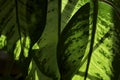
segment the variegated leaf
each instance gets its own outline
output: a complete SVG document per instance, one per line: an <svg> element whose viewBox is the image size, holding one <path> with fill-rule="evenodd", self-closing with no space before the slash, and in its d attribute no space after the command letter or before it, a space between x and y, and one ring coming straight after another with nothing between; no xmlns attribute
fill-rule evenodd
<svg viewBox="0 0 120 80"><path fill-rule="evenodd" d="M90 6L89 8L89 3L87 3L78 10L66 26L61 35L59 43L58 56L57 54L58 58L58 62L61 75L61 80L70 80L77 70L79 69L81 60L84 55L87 43L88 43L89 29L89 12Z"/></svg>
<svg viewBox="0 0 120 80"><path fill-rule="evenodd" d="M119 74L120 69L118 68L119 64L120 54L119 56L120 51L119 48L120 40L119 42L120 36L118 35L120 35L118 26L120 26L118 22L117 24L117 20L116 9L114 7L107 3L98 1L98 11L96 27L97 27L96 30L93 49L91 59L89 66L87 78L86 80L118 80ZM86 67L86 59L88 55L89 57L88 53L90 48L89 43L88 44L84 58L83 58L81 63L83 63L76 75L73 78L73 80L83 80L84 78L85 71ZM114 64L118 64L117 66ZM119 21L119 16L118 19ZM91 18L90 20L92 20Z"/></svg>

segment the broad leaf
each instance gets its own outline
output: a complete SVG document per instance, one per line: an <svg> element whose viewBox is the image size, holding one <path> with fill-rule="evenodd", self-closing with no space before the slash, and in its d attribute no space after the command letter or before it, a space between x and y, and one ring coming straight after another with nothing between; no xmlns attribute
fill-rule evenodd
<svg viewBox="0 0 120 80"><path fill-rule="evenodd" d="M90 41L88 44L84 58L83 58L81 63L83 63L76 75L76 76L73 77L73 80L86 80L84 77L86 77L86 76L84 76L86 72L86 62L87 64L86 58L91 57L90 61L87 63L89 63L88 74L87 73L87 80L113 80L118 80L119 72L115 70L119 70L118 67L114 67L117 65L114 65L119 63L117 63L119 60L120 56L118 55L120 51L119 48L120 41L119 40L119 28L116 26L119 26L118 22L116 25L117 18L113 18L118 15L112 14L117 12L116 11L115 8L107 3L98 1L98 5L95 5L91 4L91 6L98 7L98 16L96 13L97 18L96 29L94 41L93 46L90 46ZM88 55L89 51L90 51L90 47L93 47L92 54L92 56ZM90 19L90 21L93 25L94 19L92 17ZM91 25L90 26L91 29L89 30L93 31L93 26ZM94 14L93 10L91 13L92 13L91 16ZM92 10L92 8L90 9ZM90 40L92 40L91 38ZM118 64L117 66L119 66Z"/></svg>
<svg viewBox="0 0 120 80"><path fill-rule="evenodd" d="M54 80L59 80L59 73L57 63L56 54L57 50L58 34L58 0L49 0L48 9L46 26L44 31L43 34L38 42L39 49L37 50L40 52L35 53L34 57L33 58L33 59L35 62L39 70L45 75L49 77Z"/></svg>
<svg viewBox="0 0 120 80"><path fill-rule="evenodd" d="M87 43L88 43L89 29L89 12L90 6L89 8L89 3L87 3L78 10L66 26L62 32L59 42L58 48L59 47L57 55L58 57L57 56L58 60L58 63L61 75L61 80L70 80L77 70L79 69L81 60L84 55Z"/></svg>

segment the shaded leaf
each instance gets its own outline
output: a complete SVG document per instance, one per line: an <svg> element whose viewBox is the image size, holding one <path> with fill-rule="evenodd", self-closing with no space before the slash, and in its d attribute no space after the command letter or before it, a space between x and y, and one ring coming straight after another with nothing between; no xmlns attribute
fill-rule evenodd
<svg viewBox="0 0 120 80"><path fill-rule="evenodd" d="M47 0L9 0L3 1L5 0L0 0L0 33L1 37L4 36L5 36L5 40L6 44L4 46L2 41L1 49L2 48L9 53L10 53L12 57L16 59L16 54L17 56L21 65L22 65L24 72L24 76L28 75L27 74L27 70L32 57L30 52L33 45L38 41L41 36L43 31L45 27L47 14ZM27 60L26 58L27 56ZM30 48L30 51L29 50Z"/></svg>
<svg viewBox="0 0 120 80"><path fill-rule="evenodd" d="M32 60L30 64L28 74L29 74L26 79L27 80L53 80L51 79L45 75L40 71L39 67L33 59Z"/></svg>
<svg viewBox="0 0 120 80"><path fill-rule="evenodd" d="M47 4L48 6L47 1L48 0L27 0L26 7L27 5L27 7L26 11L27 9L26 14L27 23L28 27L27 25L28 29L28 32L30 33L28 33L31 39L31 44L33 44L39 40L40 36L41 36L44 29L46 25L47 10Z"/></svg>
<svg viewBox="0 0 120 80"><path fill-rule="evenodd" d="M21 39L22 37L26 37L27 35L30 36L32 46L38 39L39 39L42 33L46 23L46 18L47 4L47 0L33 0L35 1L30 0L32 1L28 0L30 1L24 0L10 0L12 1L6 0L7 1L0 0L0 5L1 3L0 8L0 33L6 36L7 38L7 44L6 44L8 51L10 51L8 50L14 51L14 50L17 40ZM23 45L22 47L24 47Z"/></svg>
<svg viewBox="0 0 120 80"><path fill-rule="evenodd" d="M59 80L59 73L57 63L56 54L58 38L58 0L49 0L48 9L47 17L46 26L44 31L42 35L37 44L38 44L39 48L38 52L39 50L39 52L35 54L33 59L39 68L40 71L45 75L49 77L54 80Z"/></svg>

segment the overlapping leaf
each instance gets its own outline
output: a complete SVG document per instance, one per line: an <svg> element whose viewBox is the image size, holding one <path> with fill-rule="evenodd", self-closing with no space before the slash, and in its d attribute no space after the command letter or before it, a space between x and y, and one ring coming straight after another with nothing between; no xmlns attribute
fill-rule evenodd
<svg viewBox="0 0 120 80"><path fill-rule="evenodd" d="M89 3L86 4L80 8L77 12L72 18L67 25L63 31L60 38L58 53L58 62L61 75L61 80L70 80L71 78L77 70L78 69L79 69L80 64L81 60L84 55L87 43L88 43L89 29L89 12L90 6L89 8Z"/></svg>
<svg viewBox="0 0 120 80"><path fill-rule="evenodd" d="M61 13L62 11L61 16L61 32L63 30L69 21L72 17L78 10L79 8L88 2L90 1L88 0L61 0L62 2L62 4Z"/></svg>
<svg viewBox="0 0 120 80"><path fill-rule="evenodd" d="M39 53L38 51L34 56L33 59L35 62L40 71L45 75L49 77L54 80L59 80L59 73L57 63L56 54L57 50L58 34L58 9L59 11L58 6L58 0L49 0L48 8L47 19L46 26L44 31L43 34L38 42L39 50L38 49Z"/></svg>
<svg viewBox="0 0 120 80"><path fill-rule="evenodd" d="M61 80L83 80L86 72L87 74L87 80L116 80L120 79L120 64L120 57L119 53L120 53L119 47L120 43L120 23L119 25L120 17L120 7L119 5L120 1L118 0L100 0L97 5L95 5L91 4L89 7L89 3L85 4L89 0L73 0L75 1L69 0L67 4L68 0L62 0L62 3L67 3L65 7L62 7L62 25L61 30L63 30L62 34L61 34L58 46L57 47L58 39L58 23L61 24L58 21L58 0L48 0L50 1L44 0L0 0L0 35L1 33L0 42L0 48L3 48L14 55L13 52L16 53L14 57L19 57L20 52L21 54L21 48L23 51L23 53L28 53L30 48L38 41L39 46L39 50L35 52L35 54L30 50L30 54L32 54L33 53L33 55L24 54L25 57L29 56L28 60L27 65L26 67L26 62L24 66L26 69L30 62L31 58L33 57L32 63L33 65L32 70L30 71L27 79L35 80L44 79L52 80L50 79L59 80L61 73ZM92 12L93 8L98 8L98 16L93 10ZM88 66L88 73L87 71L85 72L88 57L89 57ZM49 4L48 15L47 13L47 2L49 2ZM47 25L45 29L46 19L46 13L48 17L47 20ZM92 56L88 55L88 52L92 54ZM90 15L89 14L89 10L91 10ZM57 51L57 58L56 60L56 53ZM59 69L58 71L58 67L57 64L59 65ZM92 28L96 26L96 29ZM77 11L76 15L74 13ZM72 17L73 13L75 15ZM70 17L72 19L69 21ZM20 60L25 60L24 58ZM80 6L84 6L80 8ZM91 3L92 0L89 2ZM40 77L36 76L39 75ZM77 9L74 8L76 8L77 5ZM92 46L89 45L92 44ZM58 58L58 64L57 61ZM99 0L94 0L97 1ZM78 10L79 7L80 9ZM42 34L43 31L43 36ZM92 32L93 34L90 33ZM30 43L31 40L31 45ZM57 50L58 47L58 52ZM91 62L90 60L91 57ZM60 75L59 73L60 70ZM90 51L91 48L91 52Z"/></svg>
<svg viewBox="0 0 120 80"><path fill-rule="evenodd" d="M114 11L116 12L112 6L106 3L102 2L98 2L98 11L96 27L97 27L96 30L93 48L91 59L89 66L87 78L87 80L118 80L118 76L120 75L116 74L118 75L114 74L115 73L119 73L118 71L116 72L116 70L119 70L118 67L115 68L116 61L119 61L120 56L118 55L120 51L119 50L119 43L120 45L119 38L119 28L117 28L116 24L117 18L112 17L118 15L114 15L113 12ZM73 80L83 80L84 78L85 71L86 67L86 62L84 62L89 55L88 55L90 47L89 42L88 44L88 48L87 46L86 53L87 55L83 57L82 63L84 63L79 70L80 71L76 74L77 75L73 77ZM95 20L91 19L89 20L93 21ZM93 30L92 28L91 30ZM117 54L117 58L116 56Z"/></svg>
<svg viewBox="0 0 120 80"><path fill-rule="evenodd" d="M8 1L10 0L3 1L5 0L0 0L0 12L1 10L0 15L0 32L1 34L6 36L7 38L7 45L8 50L14 51L15 44L19 38L20 40L23 35L28 36L30 36L32 45L39 39L45 26L46 20L47 3L47 0L33 0L35 1L29 0L30 1L24 0L14 0Z"/></svg>
<svg viewBox="0 0 120 80"><path fill-rule="evenodd" d="M40 38L43 31L45 27L46 22L47 10L47 0L5 0L0 0L0 33L1 37L5 36L5 40L3 41L2 42L1 48L3 48L11 54L13 58L17 55L18 58L20 54L24 56L20 57L22 61L23 62L21 63L24 67L23 69L26 68L24 71L27 73L27 66L29 66L29 63L31 59L32 58L30 54L28 54L29 52L29 48L33 48L32 47L39 39ZM23 58L26 57L28 57L28 59L27 61ZM6 42L5 46L4 44L3 46L3 42ZM13 53L15 53L15 56L14 55ZM30 43L31 41L31 45ZM25 56L26 55L28 56Z"/></svg>

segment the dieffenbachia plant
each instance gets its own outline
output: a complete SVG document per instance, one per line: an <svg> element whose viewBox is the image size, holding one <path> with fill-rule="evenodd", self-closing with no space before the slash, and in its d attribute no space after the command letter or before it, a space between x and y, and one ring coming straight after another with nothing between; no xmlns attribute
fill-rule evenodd
<svg viewBox="0 0 120 80"><path fill-rule="evenodd" d="M5 51L9 53L11 57L19 66L23 70L22 74L25 80L119 80L120 78L120 48L120 1L118 0L0 0L0 49ZM7 79L3 76L0 76L0 79ZM8 78L13 79L10 73Z"/></svg>

